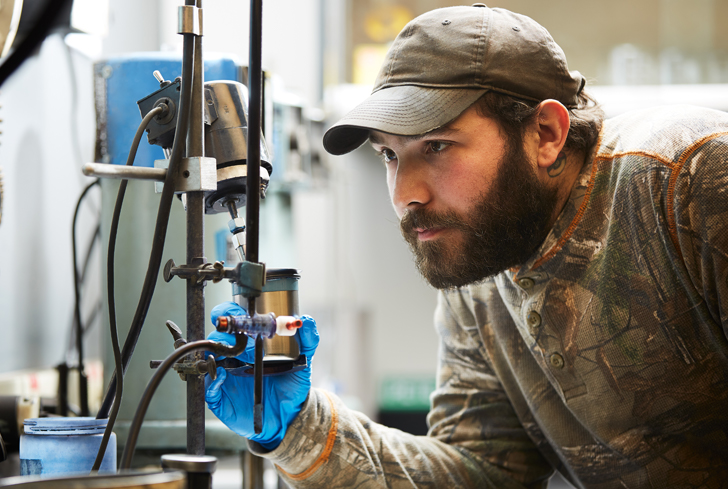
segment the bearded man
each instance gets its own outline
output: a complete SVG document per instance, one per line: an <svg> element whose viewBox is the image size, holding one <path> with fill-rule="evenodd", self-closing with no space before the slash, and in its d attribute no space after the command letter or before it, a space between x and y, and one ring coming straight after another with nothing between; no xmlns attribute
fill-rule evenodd
<svg viewBox="0 0 728 489"><path fill-rule="evenodd" d="M275 462L280 473L292 487L545 487L556 469L576 487L607 488L726 487L728 464L728 116L720 112L689 107L643 110L605 121L597 104L584 91L584 76L568 70L563 53L543 27L525 16L479 4L434 10L409 23L392 44L371 96L326 132L323 145L332 154L346 154L368 141L384 162L392 203L422 275L440 291L435 320L440 339L438 386L432 397L428 436L418 437L382 426L345 407L334 395L311 388L308 370L267 382L270 428L262 434L252 433L251 384L222 374L207 387L207 404L231 429L249 438L250 450ZM318 341L313 320L307 318L299 336L309 361Z"/></svg>

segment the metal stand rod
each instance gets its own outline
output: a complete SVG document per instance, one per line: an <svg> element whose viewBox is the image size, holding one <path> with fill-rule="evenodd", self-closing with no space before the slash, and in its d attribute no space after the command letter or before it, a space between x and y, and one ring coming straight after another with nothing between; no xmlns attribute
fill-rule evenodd
<svg viewBox="0 0 728 489"><path fill-rule="evenodd" d="M203 69L202 40L201 36L194 36L194 54L192 88L192 100L190 112L190 124L187 136L187 157L195 157L204 156L203 87ZM205 429L204 376L187 375L187 454L203 455L205 451ZM187 264L200 265L206 261L204 255L204 193L196 191L186 193ZM205 329L205 307L204 282L198 285L192 280L187 280L186 289L187 313L187 341L191 342L204 339ZM201 7L201 0L186 0L186 5ZM204 359L204 351L194 353L195 361Z"/></svg>
<svg viewBox="0 0 728 489"><path fill-rule="evenodd" d="M250 0L250 38L248 84L250 98L249 102L248 139L246 195L247 200L246 211L246 257L249 262L259 262L259 213L260 191L260 144L262 105L262 67L261 63L262 41L262 0ZM256 359L254 371L255 381L254 427L256 433L260 433L263 425L262 369L263 341L256 337ZM251 316L256 313L255 297L248 297L248 311ZM262 361L256 361L259 355Z"/></svg>
<svg viewBox="0 0 728 489"><path fill-rule="evenodd" d="M205 451L205 426L204 377L196 375L187 375L187 453L193 455L203 455ZM192 264L204 262L203 236L204 232L203 216L204 212L204 200L201 192L192 192L187 194L187 261ZM204 339L205 328L204 283L198 285L192 280L187 280L186 288L187 292L187 338L188 342ZM195 353L194 361L203 359L204 354L200 351Z"/></svg>
<svg viewBox="0 0 728 489"><path fill-rule="evenodd" d="M264 419L263 418L263 357L264 353L263 346L263 337L259 334L255 339L254 381L254 429L255 433L261 433L262 431Z"/></svg>
<svg viewBox="0 0 728 489"><path fill-rule="evenodd" d="M263 479L264 469L264 459L256 456L246 450L247 451L241 452L241 460L243 476L243 489L264 489L264 483Z"/></svg>

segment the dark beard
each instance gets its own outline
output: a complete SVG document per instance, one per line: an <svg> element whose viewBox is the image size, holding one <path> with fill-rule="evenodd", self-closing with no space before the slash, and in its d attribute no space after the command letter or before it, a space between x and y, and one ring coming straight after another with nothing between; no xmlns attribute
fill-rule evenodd
<svg viewBox="0 0 728 489"><path fill-rule="evenodd" d="M516 141L507 141L507 149L499 164L498 173L490 191L480 196L467 222L453 212L438 214L423 208L405 212L400 224L402 234L412 250L418 270L433 287L440 289L453 288L479 282L512 267L523 264L535 252L546 237L551 227L551 221L558 199L558 189L545 186L538 179L523 148L522 140ZM415 228L435 228L458 229L463 239L459 245L446 237L420 242Z"/></svg>

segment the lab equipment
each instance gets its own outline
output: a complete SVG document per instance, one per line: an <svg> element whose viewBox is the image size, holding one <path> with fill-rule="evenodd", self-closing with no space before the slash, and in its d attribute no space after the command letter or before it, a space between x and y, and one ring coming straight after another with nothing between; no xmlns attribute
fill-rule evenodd
<svg viewBox="0 0 728 489"><path fill-rule="evenodd" d="M279 445L285 435L287 428L299 412L311 388L311 362L319 342L319 338L315 321L310 316L301 316L302 325L295 337L299 343L301 353L306 359L306 366L300 370L271 374L264 383L264 396L267 400L264 406L263 426L260 432L255 431L253 415L249 407L254 395L253 379L248 376L235 375L234 371L218 366L216 379L206 378L206 390L205 399L210 410L233 431L249 439L257 442L267 449L273 449ZM213 323L217 323L222 316L247 316L246 311L236 304L229 302L217 306L211 314ZM229 345L235 341L235 335L216 331L209 335L207 339ZM236 360L248 365L254 362L255 351L254 346L249 343L243 354L236 356Z"/></svg>
<svg viewBox="0 0 728 489"><path fill-rule="evenodd" d="M258 261L259 200L265 196L272 168L261 132L262 100L262 77L260 53L262 0L251 0L251 37L248 75L249 107L245 87L237 82L204 82L202 66L202 12L200 0L188 0L179 10L178 32L184 36L182 77L171 82L155 71L159 88L138 102L150 143L161 146L167 159L155 161L155 168L117 167L111 171L102 164L86 164L84 173L123 179L140 178L161 181L161 198L147 275L134 319L122 353L115 346L116 376L123 377L146 317L159 270L172 199L176 193L181 199L187 214L187 263L178 266L170 259L163 270L166 282L178 276L187 283L187 344L174 340L180 346L161 363L149 383L130 426L121 466L129 468L141 424L152 396L167 370L175 368L187 382L187 447L190 454L204 455L204 372L228 374L224 369L217 369L214 357L201 357L202 349L234 357L248 345L255 353L245 357L252 369L253 379L244 378L252 391L249 401L252 406L252 434L267 442L264 426L278 423L284 429L276 429L272 439L283 434L305 399L310 385L310 358L318 342L314 324L312 333L296 335L309 340L300 344L289 334L300 324L314 323L280 311L262 311L258 299L264 291L267 277L265 265ZM224 279L232 281L251 312L250 316L227 319L225 330L235 333L225 347L204 339L204 285L209 280L216 282ZM233 221L231 228L242 262L234 267L225 267L223 262L208 263L204 254L203 215L229 211ZM291 374L266 384L290 389L287 394L274 389L270 394L291 398L268 409L263 404L263 374L278 373L282 365ZM289 348L277 348L280 354L272 356L276 371L265 372L264 345L266 340L277 337L277 333L289 335L282 340ZM121 392L119 383L112 381L99 416L116 413ZM246 205L245 221L238 217L237 208ZM112 244L110 240L109 269L113 269ZM263 411L270 413L271 421L265 421ZM124 195L120 189L118 208ZM108 310L113 311L113 296Z"/></svg>

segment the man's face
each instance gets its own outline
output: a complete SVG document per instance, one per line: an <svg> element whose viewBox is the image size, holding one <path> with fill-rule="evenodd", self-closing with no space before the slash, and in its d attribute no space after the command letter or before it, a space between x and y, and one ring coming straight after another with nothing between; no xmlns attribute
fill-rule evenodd
<svg viewBox="0 0 728 489"><path fill-rule="evenodd" d="M547 236L558 197L556 188L547 186L537 178L533 159L521 140L508 142L493 119L481 117L472 106L454 121L442 128L418 137L397 136L371 131L370 142L383 159L387 170L387 181L393 205L400 220L402 233L414 253L417 267L430 284L437 288L457 287L480 281L525 261Z"/></svg>

